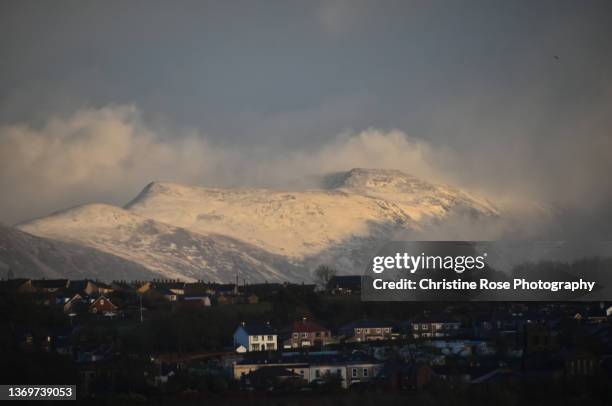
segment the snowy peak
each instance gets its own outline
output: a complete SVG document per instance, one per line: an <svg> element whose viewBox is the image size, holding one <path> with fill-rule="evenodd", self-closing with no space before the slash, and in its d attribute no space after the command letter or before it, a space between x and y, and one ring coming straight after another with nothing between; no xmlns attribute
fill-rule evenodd
<svg viewBox="0 0 612 406"><path fill-rule="evenodd" d="M328 175L324 180L324 186L330 190L341 190L349 193L360 194L387 200L399 204L413 214L413 218L418 219L425 217L442 217L448 212L455 209L468 210L476 214L491 216L498 216L499 212L493 204L484 198L475 196L457 188L448 185L431 183L396 170L355 168L349 171Z"/></svg>
<svg viewBox="0 0 612 406"><path fill-rule="evenodd" d="M186 186L179 184L168 182L153 181L146 185L140 193L131 201L125 205L125 209L140 202L157 195L163 195L178 198L182 197L191 190L195 189L195 187Z"/></svg>
<svg viewBox="0 0 612 406"><path fill-rule="evenodd" d="M433 189L432 185L426 182L420 180L413 176L404 173L398 170L355 168L349 171L331 174L324 178L324 186L328 189L346 189L358 191L361 190L368 190L384 192L396 192L411 193L418 189Z"/></svg>

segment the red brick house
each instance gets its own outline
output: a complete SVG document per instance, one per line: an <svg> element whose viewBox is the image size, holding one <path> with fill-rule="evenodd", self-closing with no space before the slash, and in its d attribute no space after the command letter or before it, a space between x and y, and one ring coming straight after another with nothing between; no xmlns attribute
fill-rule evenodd
<svg viewBox="0 0 612 406"><path fill-rule="evenodd" d="M284 342L284 347L289 348L318 347L326 345L332 342L333 338L330 331L319 324L304 317L302 320L293 322L290 329L288 338Z"/></svg>
<svg viewBox="0 0 612 406"><path fill-rule="evenodd" d="M104 296L101 296L95 300L89 307L89 312L95 314L104 314L102 315L112 314L116 312L117 308L109 299Z"/></svg>

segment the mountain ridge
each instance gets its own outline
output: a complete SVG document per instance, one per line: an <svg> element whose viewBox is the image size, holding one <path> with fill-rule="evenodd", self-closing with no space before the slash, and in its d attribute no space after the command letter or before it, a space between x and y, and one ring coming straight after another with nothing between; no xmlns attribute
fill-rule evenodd
<svg viewBox="0 0 612 406"><path fill-rule="evenodd" d="M221 281L234 281L237 268L248 280L312 280L309 270L322 262L337 267L341 273L361 272L372 250L406 230L418 230L427 223L444 220L457 211L468 211L472 217L500 217L500 212L486 199L475 197L455 187L427 182L395 170L354 168L350 171L328 175L321 183L321 188L296 191L287 191L258 188L212 188L168 182L150 182L123 207L101 204L93 204L78 206L18 225L19 229L41 236L92 247L144 265L155 272L173 278L206 279Z"/></svg>

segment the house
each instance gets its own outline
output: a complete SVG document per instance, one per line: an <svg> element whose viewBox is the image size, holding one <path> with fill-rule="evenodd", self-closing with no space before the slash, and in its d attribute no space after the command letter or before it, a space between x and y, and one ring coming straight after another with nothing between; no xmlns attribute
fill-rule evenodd
<svg viewBox="0 0 612 406"><path fill-rule="evenodd" d="M177 302L180 297L173 291L160 285L152 285L146 289L140 290L143 297L153 302Z"/></svg>
<svg viewBox="0 0 612 406"><path fill-rule="evenodd" d="M522 335L527 319L523 313L519 312L496 312L488 314L483 314L473 318L473 333L475 337L482 338L493 338L501 336L518 338Z"/></svg>
<svg viewBox="0 0 612 406"><path fill-rule="evenodd" d="M247 349L248 352L259 351L278 350L278 333L271 327L269 323L264 324L246 323L244 322L239 325L234 333L233 339L234 343L234 348L238 348L242 346Z"/></svg>
<svg viewBox="0 0 612 406"><path fill-rule="evenodd" d="M151 290L155 289L161 291L169 291L172 295L177 297L185 295L185 283L183 282L171 280L162 280L160 281L147 282L138 288L138 293L144 294Z"/></svg>
<svg viewBox="0 0 612 406"><path fill-rule="evenodd" d="M362 320L360 321L353 322L344 326L339 329L339 334L346 340L352 342L359 342L374 341L394 339L393 326L389 323L370 320Z"/></svg>
<svg viewBox="0 0 612 406"><path fill-rule="evenodd" d="M71 315L75 315L88 312L87 301L81 295L77 293L71 298L63 305L63 310L64 314Z"/></svg>
<svg viewBox="0 0 612 406"><path fill-rule="evenodd" d="M70 282L69 291L73 294L80 294L84 296L92 296L98 294L98 288L96 284L89 280L75 280Z"/></svg>
<svg viewBox="0 0 612 406"><path fill-rule="evenodd" d="M110 285L100 281L96 280L95 283L94 283L97 289L98 294L105 295L109 295L113 293L115 289Z"/></svg>
<svg viewBox="0 0 612 406"><path fill-rule="evenodd" d="M210 296L214 295L215 291L211 288L210 284L202 282L195 282L191 283L186 283L184 288L185 296Z"/></svg>
<svg viewBox="0 0 612 406"><path fill-rule="evenodd" d="M580 322L591 324L606 323L608 319L612 314L612 307L607 307L602 301L597 307L593 306L590 306L583 310L578 312L574 315L574 319Z"/></svg>
<svg viewBox="0 0 612 406"><path fill-rule="evenodd" d="M158 293L166 300L171 302L175 302L179 299L179 295L176 290L173 290L168 288L164 286L156 286L151 290L153 290Z"/></svg>
<svg viewBox="0 0 612 406"><path fill-rule="evenodd" d="M186 308L194 309L207 307L211 307L211 299L207 296L195 296L191 297L185 297L182 301L178 302L180 309L188 309Z"/></svg>
<svg viewBox="0 0 612 406"><path fill-rule="evenodd" d="M447 316L421 316L411 320L411 332L414 338L418 339L423 338L435 338L456 336L459 332L461 325L461 323Z"/></svg>
<svg viewBox="0 0 612 406"><path fill-rule="evenodd" d="M61 290L69 287L70 281L67 279L43 279L41 280L36 280L32 282L35 289L40 292L47 293L56 293Z"/></svg>
<svg viewBox="0 0 612 406"><path fill-rule="evenodd" d="M357 275L346 275L342 276L334 276L330 278L327 285L327 289L330 293L335 294L346 294L359 293L361 290L361 276Z"/></svg>
<svg viewBox="0 0 612 406"><path fill-rule="evenodd" d="M133 293L137 291L137 290L133 284L125 281L113 281L110 285L114 292L123 293Z"/></svg>
<svg viewBox="0 0 612 406"><path fill-rule="evenodd" d="M320 347L328 344L332 342L333 338L330 330L323 327L319 324L304 317L302 320L293 322L288 333L288 337L284 342L284 348Z"/></svg>
<svg viewBox="0 0 612 406"><path fill-rule="evenodd" d="M284 386L285 387L290 385L295 386L305 383L305 380L299 375L281 366L269 366L269 367L257 369L241 377L241 384L244 386L267 390L272 387L273 388Z"/></svg>
<svg viewBox="0 0 612 406"><path fill-rule="evenodd" d="M114 315L117 310L117 306L114 305L109 299L104 296L99 296L94 302L90 304L89 308L89 312L93 314Z"/></svg>
<svg viewBox="0 0 612 406"><path fill-rule="evenodd" d="M20 279L11 279L0 281L0 293L33 293L35 290L31 279L18 278Z"/></svg>
<svg viewBox="0 0 612 406"><path fill-rule="evenodd" d="M234 378L241 381L245 381L249 374L264 368L282 368L292 374L296 374L307 383L322 383L329 379L338 379L344 389L358 383L367 383L377 376L383 366L381 362L367 355L360 352L344 355L334 351L324 351L322 352L312 352L305 354L292 352L278 353L268 356L245 357L242 361L235 363L233 367Z"/></svg>

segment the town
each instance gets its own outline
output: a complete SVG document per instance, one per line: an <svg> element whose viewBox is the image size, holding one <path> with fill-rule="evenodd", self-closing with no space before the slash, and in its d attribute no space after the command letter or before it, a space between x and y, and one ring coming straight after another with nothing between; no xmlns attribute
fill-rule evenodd
<svg viewBox="0 0 612 406"><path fill-rule="evenodd" d="M516 402L528 399L551 405L559 396L575 400L586 394L608 405L612 394L609 384L612 374L612 307L610 303L469 303L449 302L421 303L361 302L360 297L361 277L332 275L322 284L237 283L223 284L201 281L190 283L174 280L126 281L6 279L0 282L1 339L7 351L3 356L5 371L10 371L3 383L76 384L79 398L112 401L202 401L230 404L267 399L310 401L352 396L364 403L385 403L385 395L418 402L452 396L453 404L462 404L475 395L502 401L510 393Z"/></svg>

